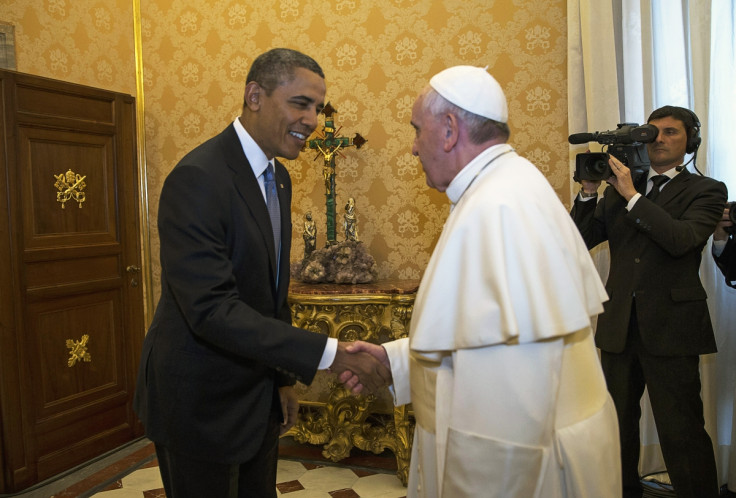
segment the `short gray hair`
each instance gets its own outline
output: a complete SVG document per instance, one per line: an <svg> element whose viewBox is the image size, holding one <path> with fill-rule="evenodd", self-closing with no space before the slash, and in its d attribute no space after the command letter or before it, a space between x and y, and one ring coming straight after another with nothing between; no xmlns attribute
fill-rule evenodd
<svg viewBox="0 0 736 498"><path fill-rule="evenodd" d="M440 95L437 91L430 87L426 94L422 104L425 110L428 110L434 117L446 113L452 113L461 121L465 123L469 130L469 136L471 141L476 144L481 144L494 139L508 140L510 133L507 123L500 122L472 113L453 104Z"/></svg>

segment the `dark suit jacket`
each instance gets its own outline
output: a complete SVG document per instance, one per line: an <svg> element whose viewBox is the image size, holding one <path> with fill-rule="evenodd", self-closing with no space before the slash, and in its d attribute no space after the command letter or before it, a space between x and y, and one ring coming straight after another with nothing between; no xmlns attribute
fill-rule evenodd
<svg viewBox="0 0 736 498"><path fill-rule="evenodd" d="M724 275L726 283L728 286L736 288L736 243L732 234L730 235L726 244L722 252L718 257L714 255L714 259L718 267Z"/></svg>
<svg viewBox="0 0 736 498"><path fill-rule="evenodd" d="M642 341L649 352L656 355L696 355L716 352L716 346L706 302L706 294L699 277L702 250L721 217L727 196L725 184L712 179L694 175L685 170L665 184L655 203L642 195L629 213L626 209L626 200L610 185L599 202L576 200L571 213L588 247L592 248L605 240L609 242L611 261L609 277L606 286L610 300L604 304L604 312L597 320L596 343L602 350L615 353L623 351L634 297L636 301L636 315ZM647 175L641 175L636 184L638 190L643 193Z"/></svg>
<svg viewBox="0 0 736 498"><path fill-rule="evenodd" d="M276 161L275 173L282 218L282 245L279 286L275 288L276 262L270 220L261 189L245 156L233 125L187 154L167 177L161 193L158 220L160 242L162 295L144 343L134 405L149 438L171 450L209 461L232 464L247 461L263 441L276 387L300 381L308 384L312 380L325 347L326 337L290 326L292 318L286 301L289 279L289 258L292 225L290 219L291 185L287 170Z"/></svg>

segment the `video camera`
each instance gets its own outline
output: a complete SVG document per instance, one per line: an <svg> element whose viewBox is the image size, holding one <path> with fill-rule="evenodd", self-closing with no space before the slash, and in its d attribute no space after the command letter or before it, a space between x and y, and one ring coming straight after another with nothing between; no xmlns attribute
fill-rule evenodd
<svg viewBox="0 0 736 498"><path fill-rule="evenodd" d="M736 210L734 209L736 206L736 201L731 201L726 203L729 210L729 221L734 224L729 227L725 227L726 232L732 235L736 235Z"/></svg>
<svg viewBox="0 0 736 498"><path fill-rule="evenodd" d="M607 146L604 152L597 153L587 152L576 155L576 166L573 178L577 183L583 180L598 181L604 181L613 175L608 162L609 154L615 157L632 170L632 176L647 171L650 165L645 143L653 142L658 134L658 129L655 125L645 124L640 126L635 123L622 123L617 125L617 130L589 133L578 133L570 135L568 139L570 144L580 144L594 141Z"/></svg>

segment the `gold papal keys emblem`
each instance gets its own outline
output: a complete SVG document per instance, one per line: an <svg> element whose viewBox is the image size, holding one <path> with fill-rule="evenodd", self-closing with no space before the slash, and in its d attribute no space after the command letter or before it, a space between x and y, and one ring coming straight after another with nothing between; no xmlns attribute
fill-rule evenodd
<svg viewBox="0 0 736 498"><path fill-rule="evenodd" d="M78 203L78 207L82 209L82 204L86 199L86 194L83 190L87 187L85 181L86 176L75 173L70 169L64 174L53 175L56 179L54 186L58 189L57 196L57 202L61 202L62 208L65 208L65 203L72 199Z"/></svg>

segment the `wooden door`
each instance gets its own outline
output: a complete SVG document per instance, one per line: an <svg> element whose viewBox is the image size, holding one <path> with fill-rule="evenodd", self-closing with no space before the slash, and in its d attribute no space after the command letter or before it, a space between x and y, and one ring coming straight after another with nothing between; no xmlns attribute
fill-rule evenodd
<svg viewBox="0 0 736 498"><path fill-rule="evenodd" d="M4 160L0 236L0 260L6 263L0 274L4 291L0 311L0 383L4 479L0 479L0 491L16 491L55 475L125 443L143 433L131 410L135 376L144 330L141 273L138 178L136 156L134 100L131 96L0 70L3 119L0 161Z"/></svg>

